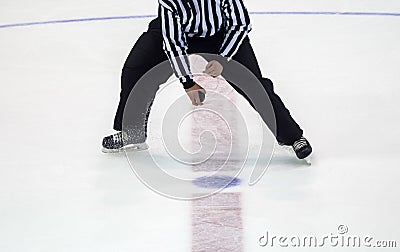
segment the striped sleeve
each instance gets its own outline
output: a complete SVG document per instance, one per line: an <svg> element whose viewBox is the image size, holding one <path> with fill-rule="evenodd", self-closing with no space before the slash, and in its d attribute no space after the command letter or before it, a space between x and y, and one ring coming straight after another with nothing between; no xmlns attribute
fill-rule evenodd
<svg viewBox="0 0 400 252"><path fill-rule="evenodd" d="M223 7L224 15L225 19L225 26L226 32L224 40L220 49L220 55L228 58L228 60L232 58L236 53L243 40L251 30L251 26L249 14L242 0L225 0Z"/></svg>
<svg viewBox="0 0 400 252"><path fill-rule="evenodd" d="M163 40L164 49L168 57L175 74L179 79L185 88L189 88L194 85L193 76L190 70L190 66L189 59L187 54L188 44L187 46L186 36L183 31L180 18L176 11L176 6L173 1L165 0L159 0L159 16L161 20L161 25Z"/></svg>

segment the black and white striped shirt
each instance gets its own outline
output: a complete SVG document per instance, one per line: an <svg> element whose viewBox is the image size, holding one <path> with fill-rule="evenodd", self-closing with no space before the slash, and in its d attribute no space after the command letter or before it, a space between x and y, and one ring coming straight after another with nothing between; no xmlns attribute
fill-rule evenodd
<svg viewBox="0 0 400 252"><path fill-rule="evenodd" d="M219 52L220 55L231 59L237 51L241 43L251 29L249 14L242 0L159 0L159 15L161 19L163 37L164 41L164 49L170 61L175 73L182 83L193 83L193 77L189 65L187 54L188 45L187 42L187 37L207 37L212 36L222 29L225 31L225 36Z"/></svg>

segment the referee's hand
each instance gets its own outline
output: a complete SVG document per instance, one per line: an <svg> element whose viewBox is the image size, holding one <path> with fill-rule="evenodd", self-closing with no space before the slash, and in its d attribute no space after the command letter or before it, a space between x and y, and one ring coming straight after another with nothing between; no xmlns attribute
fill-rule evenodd
<svg viewBox="0 0 400 252"><path fill-rule="evenodd" d="M203 105L204 96L206 93L205 89L196 83L195 84L195 85L190 88L186 89L185 90L189 98L194 106Z"/></svg>
<svg viewBox="0 0 400 252"><path fill-rule="evenodd" d="M216 77L222 74L223 68L223 67L219 62L215 60L211 60L206 66L205 71L204 69L203 73L208 74L215 78Z"/></svg>

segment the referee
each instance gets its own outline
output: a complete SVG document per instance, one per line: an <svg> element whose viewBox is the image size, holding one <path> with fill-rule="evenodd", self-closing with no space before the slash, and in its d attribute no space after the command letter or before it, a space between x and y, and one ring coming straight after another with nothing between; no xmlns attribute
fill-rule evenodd
<svg viewBox="0 0 400 252"><path fill-rule="evenodd" d="M126 136L121 132L124 109L131 91L137 82L151 69L166 60L170 60L170 67L163 75L152 76L157 85L156 90L152 86L145 92L152 92L153 99L158 85L164 83L173 72L179 78L193 105L202 105L199 93L205 94L205 90L194 81L189 65L188 55L195 53L217 54L223 57L225 62L212 60L207 64L205 73L215 76L220 76L227 62L232 59L238 62L252 72L262 85L269 97L274 110L277 130L275 136L280 144L292 146L298 158L302 159L310 155L312 151L311 145L303 136L303 131L291 116L290 113L274 90L270 79L262 77L258 63L249 40L248 35L252 28L248 12L242 0L159 0L158 17L151 21L147 31L142 34L133 47L122 69L120 99L114 122L114 128L118 133L103 138L103 152L118 152L128 145L141 149L145 149L147 121L150 106L145 113L139 112L145 116L136 116L132 126L134 136ZM230 83L234 89L244 96L250 103L254 107L247 95L234 84Z"/></svg>

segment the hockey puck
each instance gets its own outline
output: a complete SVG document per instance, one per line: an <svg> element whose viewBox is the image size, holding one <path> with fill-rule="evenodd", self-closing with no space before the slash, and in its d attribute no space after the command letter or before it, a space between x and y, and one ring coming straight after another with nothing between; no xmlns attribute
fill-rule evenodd
<svg viewBox="0 0 400 252"><path fill-rule="evenodd" d="M205 99L205 94L203 92L199 91L198 92L200 100L200 102L203 102Z"/></svg>

